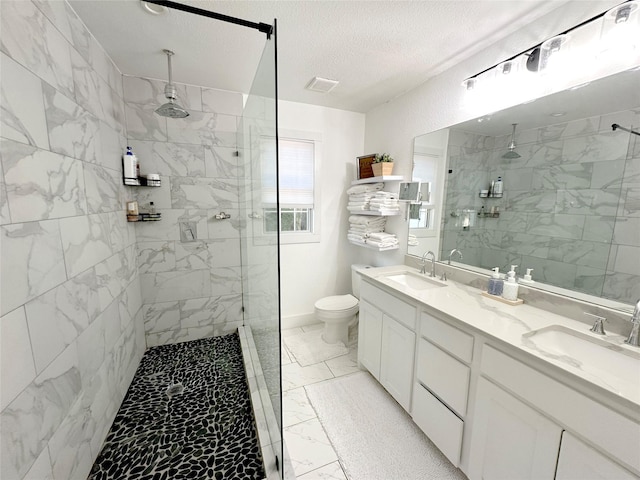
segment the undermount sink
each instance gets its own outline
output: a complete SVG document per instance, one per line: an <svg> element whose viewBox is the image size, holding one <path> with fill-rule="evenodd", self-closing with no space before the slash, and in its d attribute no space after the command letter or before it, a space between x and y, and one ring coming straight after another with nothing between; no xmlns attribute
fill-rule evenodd
<svg viewBox="0 0 640 480"><path fill-rule="evenodd" d="M523 334L523 339L529 340L535 349L546 356L551 356L580 370L606 378L614 377L628 387L635 387L640 388L640 352L636 352L624 347L576 330L558 325L554 325Z"/></svg>
<svg viewBox="0 0 640 480"><path fill-rule="evenodd" d="M443 287L447 285L445 284L426 276L411 272L401 272L386 275L382 278L385 278L391 282L415 291L420 291Z"/></svg>

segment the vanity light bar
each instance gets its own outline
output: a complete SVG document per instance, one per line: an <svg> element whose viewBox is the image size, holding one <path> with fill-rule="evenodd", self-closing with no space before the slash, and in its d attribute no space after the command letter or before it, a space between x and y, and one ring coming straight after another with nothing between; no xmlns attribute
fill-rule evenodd
<svg viewBox="0 0 640 480"><path fill-rule="evenodd" d="M526 62L528 71L538 71L541 50L544 44L550 40L543 42L518 53L513 56L479 72L463 81L462 86L471 91L475 86L479 76L491 70L514 60L522 55L526 55L528 58ZM616 24L624 23L629 20L631 14L638 6L638 0L624 0L626 1L597 15L554 36L549 39L563 38L569 33L596 20L603 18L608 14L613 17ZM510 72L503 69L502 73L507 74Z"/></svg>

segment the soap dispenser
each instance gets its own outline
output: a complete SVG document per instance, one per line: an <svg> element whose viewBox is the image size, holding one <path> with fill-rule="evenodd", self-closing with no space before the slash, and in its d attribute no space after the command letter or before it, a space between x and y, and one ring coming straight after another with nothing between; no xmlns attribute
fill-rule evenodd
<svg viewBox="0 0 640 480"><path fill-rule="evenodd" d="M508 275L507 281L504 283L502 297L507 300L513 301L517 301L518 289L518 284L516 281L515 276L516 274L515 269L518 265L512 265L510 270L507 275Z"/></svg>
<svg viewBox="0 0 640 480"><path fill-rule="evenodd" d="M488 285L488 293L492 295L500 296L502 294L503 290L504 281L500 278L499 267L494 267L492 276L489 280Z"/></svg>
<svg viewBox="0 0 640 480"><path fill-rule="evenodd" d="M528 268L527 270L526 268L526 273L520 281L520 283L525 284L532 284L536 282L533 280L532 279L531 272L534 270L530 268Z"/></svg>

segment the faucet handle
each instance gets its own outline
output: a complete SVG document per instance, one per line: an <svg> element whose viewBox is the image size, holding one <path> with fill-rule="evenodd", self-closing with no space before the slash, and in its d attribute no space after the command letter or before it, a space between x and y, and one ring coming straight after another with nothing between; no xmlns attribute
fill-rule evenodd
<svg viewBox="0 0 640 480"><path fill-rule="evenodd" d="M603 325L607 318L597 315L586 312L582 312L586 315L594 318L595 320L593 325L590 329L591 332L601 335L606 335L606 332L604 330L604 325Z"/></svg>

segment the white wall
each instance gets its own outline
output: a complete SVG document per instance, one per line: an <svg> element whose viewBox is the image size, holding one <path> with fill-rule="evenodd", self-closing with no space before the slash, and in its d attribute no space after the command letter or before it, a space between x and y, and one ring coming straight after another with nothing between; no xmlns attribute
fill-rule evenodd
<svg viewBox="0 0 640 480"><path fill-rule="evenodd" d="M279 101L279 129L284 130L294 130L320 133L322 137L322 157L320 161L320 177L316 183L321 189L321 207L319 212L321 224L321 239L319 243L285 244L281 246L281 287L283 328L311 321L315 302L324 296L349 293L351 288L351 259L355 257L355 247L347 242L348 219L346 190L355 176L356 157L363 154L365 114L284 101Z"/></svg>
<svg viewBox="0 0 640 480"><path fill-rule="evenodd" d="M419 87L366 113L365 152L389 152L396 160L394 173L410 178L414 137L477 117L479 112L471 112L462 108L464 89L460 86L463 80L553 36L616 5L620 1L592 1L581 0L568 2L555 11L528 25L524 25L515 33L496 43L475 56L431 79ZM406 250L407 226L402 216L388 220L387 230L398 234L401 248L396 251L379 253L362 249L352 261L383 266L403 263Z"/></svg>

